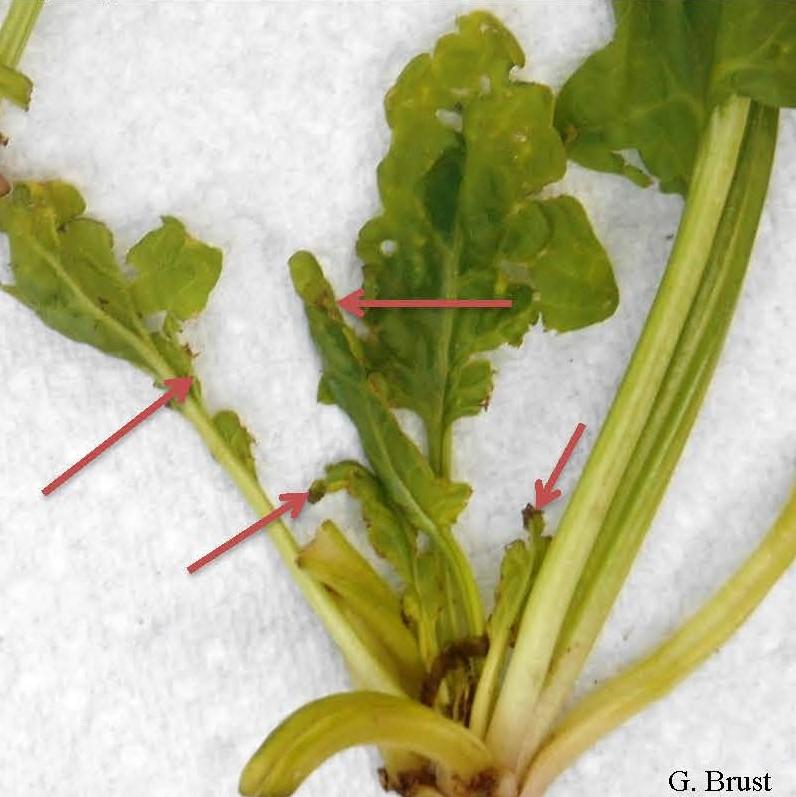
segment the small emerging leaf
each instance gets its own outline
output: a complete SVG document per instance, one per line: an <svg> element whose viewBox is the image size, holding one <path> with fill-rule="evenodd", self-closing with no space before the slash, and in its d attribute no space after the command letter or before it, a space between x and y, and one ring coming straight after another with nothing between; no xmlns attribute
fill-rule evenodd
<svg viewBox="0 0 796 797"><path fill-rule="evenodd" d="M480 736L486 733L497 696L501 677L515 633L515 628L551 540L542 536L544 529L543 514L529 504L523 512L523 522L529 537L528 541L516 540L506 547L500 570L500 576L495 595L495 606L487 624L489 647L473 706L470 728Z"/></svg>
<svg viewBox="0 0 796 797"><path fill-rule="evenodd" d="M437 631L437 625L451 597L445 591L445 564L433 549L421 553L416 560L413 579L407 587L403 600L403 612L414 631L422 659L429 669L441 651L440 639Z"/></svg>
<svg viewBox="0 0 796 797"><path fill-rule="evenodd" d="M224 410L216 413L213 417L213 423L233 453L250 474L256 478L256 467L252 451L254 439L247 429L242 424L237 414L230 410Z"/></svg>
<svg viewBox="0 0 796 797"><path fill-rule="evenodd" d="M529 541L516 540L507 546L501 565L499 581L495 596L495 606L487 626L491 644L496 644L499 639L503 644L510 638L513 627L524 605L536 574L539 570L551 538L543 536L544 525L542 513L529 506L523 514Z"/></svg>

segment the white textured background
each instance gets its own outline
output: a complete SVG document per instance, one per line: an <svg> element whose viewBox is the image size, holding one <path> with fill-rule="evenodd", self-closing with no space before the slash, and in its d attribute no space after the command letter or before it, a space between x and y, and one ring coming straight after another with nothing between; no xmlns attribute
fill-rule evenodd
<svg viewBox="0 0 796 797"><path fill-rule="evenodd" d="M0 299L0 795L224 797L235 793L239 769L267 731L302 702L346 687L342 664L262 537L191 578L184 566L254 518L186 423L165 411L47 500L39 488L155 397L151 381L129 366L59 337L7 297ZM207 311L188 331L210 405L237 409L259 440L258 465L271 493L302 488L331 460L357 454L356 439L341 412L314 403L318 366L284 265L292 250L309 246L321 256L341 295L360 284L352 246L359 226L376 208L374 169L388 142L380 100L404 62L436 40L471 3L57 2L48 3L22 65L37 87L29 116L5 107L1 126L12 138L1 168L13 178L61 176L83 189L92 213L110 223L121 254L165 212L181 216L198 236L225 249L225 270ZM796 124L786 114L773 184L744 298L714 384L662 510L587 674L586 682L606 675L654 643L716 586L753 546L775 514L793 477L796 446ZM501 546L518 531L518 515L538 475L546 475L578 420L590 428L561 485L570 490L612 395L648 307L677 223L680 201L573 168L566 183L582 198L614 260L623 300L615 317L597 328L559 338L532 331L521 351L500 351L497 390L487 415L457 425L459 471L477 490L460 526L486 595L492 592ZM796 795L796 742L794 735L796 571L791 570L736 639L683 687L586 754L551 790L553 797L666 795L672 769L723 769L727 774L771 774L776 795ZM610 32L607 3L541 1L493 6L529 52L530 75L555 85ZM358 749L335 759L303 786L306 797L376 797L375 756ZM362 536L359 522L343 497L306 511L296 526L304 537L327 512Z"/></svg>

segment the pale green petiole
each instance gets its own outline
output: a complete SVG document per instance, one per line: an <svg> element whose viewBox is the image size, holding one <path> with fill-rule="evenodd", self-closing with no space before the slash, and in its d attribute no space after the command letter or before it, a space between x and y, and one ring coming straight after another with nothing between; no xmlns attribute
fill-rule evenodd
<svg viewBox="0 0 796 797"><path fill-rule="evenodd" d="M12 0L11 4L0 29L0 63L12 68L17 66L34 27L40 12L44 5L44 0Z"/></svg>
<svg viewBox="0 0 796 797"><path fill-rule="evenodd" d="M709 385L740 294L765 199L777 140L778 110L754 103L750 111L747 131L734 180L714 243L706 272L655 405L619 487L571 603L540 698L534 710L523 752L523 761L532 756L560 712L632 566L680 456Z"/></svg>
<svg viewBox="0 0 796 797"><path fill-rule="evenodd" d="M796 559L796 488L776 522L754 552L718 592L669 639L640 661L590 694L573 709L554 730L531 765L520 797L541 797L550 782L580 754L627 719L667 693L724 644L763 600L771 588Z"/></svg>
<svg viewBox="0 0 796 797"><path fill-rule="evenodd" d="M246 765L240 780L240 793L252 797L285 797L293 793L308 775L329 757L349 747L367 744L408 751L424 757L439 767L446 777L457 781L463 789L470 779L479 776L499 780L494 758L482 741L462 726L411 700L375 692L360 691L326 697L302 707L273 731Z"/></svg>
<svg viewBox="0 0 796 797"><path fill-rule="evenodd" d="M328 520L322 523L311 542L302 548L297 559L298 567L330 591L359 635L373 640L368 647L384 664L386 671L395 673L396 680L404 686L408 694L418 693L425 672L415 639L403 620L401 603L393 590L348 540L334 523Z"/></svg>
<svg viewBox="0 0 796 797"><path fill-rule="evenodd" d="M470 725L471 730L481 738L486 734L490 714L500 687L500 677L508 650L509 634L509 629L502 629L501 633L490 637L490 646L481 671L474 700Z"/></svg>

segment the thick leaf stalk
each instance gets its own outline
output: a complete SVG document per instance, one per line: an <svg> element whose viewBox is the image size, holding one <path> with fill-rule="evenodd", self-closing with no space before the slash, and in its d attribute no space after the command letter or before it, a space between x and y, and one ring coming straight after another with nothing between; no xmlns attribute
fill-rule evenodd
<svg viewBox="0 0 796 797"><path fill-rule="evenodd" d="M778 110L753 103L735 177L713 245L705 274L644 432L639 440L605 520L566 617L540 699L534 711L523 756L531 756L560 711L628 575L683 450L710 383L725 340L743 284L765 200L777 140Z"/></svg>
<svg viewBox="0 0 796 797"><path fill-rule="evenodd" d="M12 68L18 65L40 13L44 5L44 0L12 0L0 31L0 63Z"/></svg>
<svg viewBox="0 0 796 797"><path fill-rule="evenodd" d="M431 762L431 768L425 775L414 773L419 783L437 782L444 794L492 795L509 776L499 773L493 756L480 739L458 724L413 701L375 692L355 692L326 697L302 707L272 732L246 765L240 780L240 792L247 797L286 797L294 792L312 771L332 755L355 745L371 744L412 752Z"/></svg>
<svg viewBox="0 0 796 797"><path fill-rule="evenodd" d="M753 553L717 593L670 638L624 672L606 682L587 696L570 711L547 739L533 762L520 797L541 797L554 778L585 750L625 721L671 691L730 638L757 607L796 558L796 487L777 520Z"/></svg>

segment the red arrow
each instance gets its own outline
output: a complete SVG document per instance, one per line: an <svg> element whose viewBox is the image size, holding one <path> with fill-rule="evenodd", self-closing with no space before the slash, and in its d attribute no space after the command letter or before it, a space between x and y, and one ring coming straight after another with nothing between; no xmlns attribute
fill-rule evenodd
<svg viewBox="0 0 796 797"><path fill-rule="evenodd" d="M535 483L535 509L540 510L548 504L560 497L561 491L554 488L557 481L586 427L583 423L579 423L574 431L561 456L555 466L546 484L541 479L537 479Z"/></svg>
<svg viewBox="0 0 796 797"><path fill-rule="evenodd" d="M339 306L350 314L360 318L364 316L364 308L407 308L412 309L467 308L512 308L512 300L508 299L370 299L363 298L365 290L361 288L350 293L338 301Z"/></svg>
<svg viewBox="0 0 796 797"><path fill-rule="evenodd" d="M300 493L286 493L279 495L279 499L283 504L266 516L257 521L187 567L189 573L193 573L219 556L265 527L290 510L291 517L296 518L303 508L309 496L308 492Z"/></svg>
<svg viewBox="0 0 796 797"><path fill-rule="evenodd" d="M184 402L193 381L193 377L179 377L163 380L168 389L165 393L80 460L42 489L42 493L46 496L50 494L137 426L173 399L180 403Z"/></svg>

